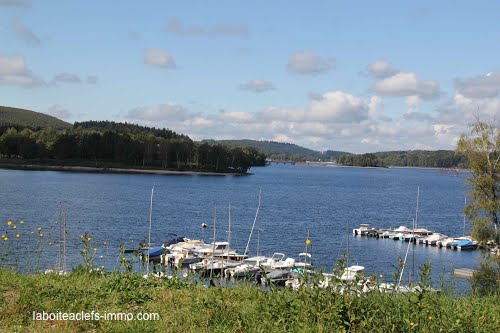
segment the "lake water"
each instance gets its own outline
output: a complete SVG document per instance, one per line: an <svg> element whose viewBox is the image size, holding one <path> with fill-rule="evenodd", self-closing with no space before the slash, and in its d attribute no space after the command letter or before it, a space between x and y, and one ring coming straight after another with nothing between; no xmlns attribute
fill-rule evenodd
<svg viewBox="0 0 500 333"><path fill-rule="evenodd" d="M177 176L65 173L61 172L0 170L0 233L8 232L12 242L3 246L3 250L18 254L7 258L22 267L28 257L33 264L39 245L43 247L41 258L43 266L55 265L58 246L45 244L49 240L57 241L59 233L56 223L61 201L67 201L68 254L70 266L75 266L82 262L80 235L87 231L92 235L92 246L97 248L95 265L105 264L108 268L115 265L119 256L118 248L121 243L128 247L135 247L148 233L151 187L155 184L151 238L153 242L158 244L171 238L170 233L212 241L214 204L217 208L217 240L227 240L228 218L228 205L231 204L232 243L240 252L244 251L257 208L259 188L262 192L262 202L255 231L250 244L250 255L281 252L294 257L304 250L307 233L312 241L312 253L316 267L329 271L346 250L347 234L349 235L349 263L365 266L367 273L390 275L400 256L404 257L408 244L386 239L376 239L352 236L352 229L362 223L370 223L376 227L393 228L403 225L410 227L415 214L417 199L417 185L420 189L418 225L453 236L462 236L465 182L466 174L443 173L436 170L418 169L373 169L272 165L267 167L251 168L252 176ZM473 268L477 263L479 251L463 252L416 245L414 255L415 268L431 259L433 270L433 281L438 285L440 278L451 279L453 268ZM22 236L16 239L12 226L6 226L11 219ZM42 228L45 243L38 244L37 227ZM207 229L200 228L202 223L209 224ZM459 285L465 282L457 280Z"/></svg>

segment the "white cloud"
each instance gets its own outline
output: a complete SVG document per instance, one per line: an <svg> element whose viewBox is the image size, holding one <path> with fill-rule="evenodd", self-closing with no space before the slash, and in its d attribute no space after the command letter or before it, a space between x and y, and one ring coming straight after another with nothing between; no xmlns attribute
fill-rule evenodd
<svg viewBox="0 0 500 333"><path fill-rule="evenodd" d="M448 107L453 107L453 113L444 117L445 113L441 110L424 110L428 103L419 95L406 95L404 109L390 118L385 115L382 97L375 95L365 98L341 91L328 91L312 97L308 106L302 108L268 107L256 112L248 112L240 110L225 110L211 113L195 114L174 103L169 103L166 111L160 111L166 107L161 106L132 109L125 118L151 125L168 127L177 132L186 134L196 140L211 138L218 139L242 139L271 140L294 143L310 148L320 150L333 149L360 153L378 151L420 149L453 149L459 136L467 129L465 121L474 113L470 111L476 107L478 100L473 101L458 94ZM482 100L483 105L490 115L494 111L500 115L500 102L494 99ZM466 114L460 116L457 110ZM171 110L177 108L178 112Z"/></svg>
<svg viewBox="0 0 500 333"><path fill-rule="evenodd" d="M246 123L251 122L255 120L254 114L246 112L242 112L234 111L230 112L226 111L221 111L219 114L219 119L224 122L226 121L230 122L241 123Z"/></svg>
<svg viewBox="0 0 500 333"><path fill-rule="evenodd" d="M0 85L10 85L17 86L25 88L31 88L38 87L46 85L43 79L34 74L27 66L24 57L20 56L0 56Z"/></svg>
<svg viewBox="0 0 500 333"><path fill-rule="evenodd" d="M458 93L468 98L490 98L500 96L500 70L495 72L491 72L484 75L480 75L473 77L465 79L459 79L455 80L455 85Z"/></svg>
<svg viewBox="0 0 500 333"><path fill-rule="evenodd" d="M19 20L15 17L12 21L12 27L17 37L24 41L26 44L34 46L41 44L41 39L30 29Z"/></svg>
<svg viewBox="0 0 500 333"><path fill-rule="evenodd" d="M48 114L57 118L62 119L67 119L72 117L73 116L71 112L68 111L68 110L57 104L54 105L48 109Z"/></svg>
<svg viewBox="0 0 500 333"><path fill-rule="evenodd" d="M376 82L373 87L373 90L379 94L389 96L410 96L415 95L422 99L431 99L439 97L441 93L437 81L421 81L414 72L400 72Z"/></svg>
<svg viewBox="0 0 500 333"><path fill-rule="evenodd" d="M312 52L303 52L299 53L292 54L289 58L287 67L289 71L301 74L313 74L315 75L324 73L330 70L335 63L335 60L332 58L323 58L319 56Z"/></svg>
<svg viewBox="0 0 500 333"><path fill-rule="evenodd" d="M144 60L144 63L155 67L168 68L175 68L176 66L175 62L173 58L168 52L158 49L151 49L146 52Z"/></svg>
<svg viewBox="0 0 500 333"><path fill-rule="evenodd" d="M370 116L371 117L375 117L384 107L382 99L378 96L374 95L376 96L372 96L368 105L368 112Z"/></svg>
<svg viewBox="0 0 500 333"><path fill-rule="evenodd" d="M239 85L239 89L249 91L256 93L260 93L276 89L272 83L272 82L264 80L251 80L243 84Z"/></svg>
<svg viewBox="0 0 500 333"><path fill-rule="evenodd" d="M172 103L168 103L155 106L138 107L130 110L127 112L126 117L133 119L153 122L158 121L182 121L188 119L189 115L186 109L182 106L178 104Z"/></svg>
<svg viewBox="0 0 500 333"><path fill-rule="evenodd" d="M368 113L369 107L364 100L359 97L354 96L350 94L339 91L334 92L328 92L322 95L322 98L318 100L312 100L310 110L306 115L307 120L308 119L319 121L338 122L342 122L346 123L351 122L360 122L368 118Z"/></svg>
<svg viewBox="0 0 500 333"><path fill-rule="evenodd" d="M56 75L52 81L58 83L81 83L81 79L75 74L64 72L66 73L61 73Z"/></svg>
<svg viewBox="0 0 500 333"><path fill-rule="evenodd" d="M282 134L277 135L273 136L271 140L273 141L280 142L289 143L291 142L291 138L289 136Z"/></svg>
<svg viewBox="0 0 500 333"><path fill-rule="evenodd" d="M372 76L376 78L385 78L396 74L400 71L398 69L392 68L389 62L385 60L378 60L368 65L368 73Z"/></svg>
<svg viewBox="0 0 500 333"><path fill-rule="evenodd" d="M209 27L203 27L199 25L186 25L181 21L177 19L171 19L167 24L166 28L167 32L181 36L185 36L198 37L202 36L209 37L238 37L243 38L249 36L249 31L246 25L241 24L225 23L220 22L213 25Z"/></svg>
<svg viewBox="0 0 500 333"><path fill-rule="evenodd" d="M285 120L295 122L299 122L305 120L305 111L301 109L282 108L276 107L270 107L265 109L259 113L259 118L267 121L278 120Z"/></svg>
<svg viewBox="0 0 500 333"><path fill-rule="evenodd" d="M405 101L408 106L408 107L407 111L403 114L403 118L406 120L413 120L421 122L423 121L427 121L431 122L435 119L429 114L425 112L421 112L420 109L421 99L419 96L413 95L412 96L408 96Z"/></svg>

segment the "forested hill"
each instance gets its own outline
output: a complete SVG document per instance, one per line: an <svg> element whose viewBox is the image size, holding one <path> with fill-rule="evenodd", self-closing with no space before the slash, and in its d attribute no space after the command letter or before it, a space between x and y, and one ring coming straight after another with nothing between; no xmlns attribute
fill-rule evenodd
<svg viewBox="0 0 500 333"><path fill-rule="evenodd" d="M338 164L349 166L376 167L388 167L392 166L411 167L423 167L446 168L463 168L467 166L467 162L465 156L457 154L453 151L449 150L442 150L432 151L417 150L413 151L396 151L382 152L354 155L348 155L338 156L336 160Z"/></svg>
<svg viewBox="0 0 500 333"><path fill-rule="evenodd" d="M350 153L329 150L324 153L299 146L295 144L270 141L261 141L244 139L246 140L205 140L202 142L213 143L218 143L230 147L253 147L265 153L270 160L279 161L294 161L319 160L329 160L339 155L344 155Z"/></svg>
<svg viewBox="0 0 500 333"><path fill-rule="evenodd" d="M111 131L119 133L124 133L137 135L138 134L143 134L151 135L165 139L180 138L188 139L189 137L183 134L179 134L171 130L163 128L163 129L152 127L148 127L135 124L114 122L112 121L87 121L83 122L74 122L74 128L78 129L100 131Z"/></svg>
<svg viewBox="0 0 500 333"><path fill-rule="evenodd" d="M195 142L185 135L166 129L152 128L131 124L108 121L95 121L81 122L63 129L53 126L39 126L46 123L38 122L42 118L37 112L25 113L20 113L29 115L25 122L10 123L11 117L0 128L0 162L8 164L20 164L24 163L35 164L89 166L105 168L112 167L158 169L185 171L200 171L238 173L245 173L252 166L265 165L266 156L255 148L232 148L221 145ZM8 114L17 113L16 109L11 109Z"/></svg>
<svg viewBox="0 0 500 333"><path fill-rule="evenodd" d="M12 107L0 106L0 128L4 128L9 126L20 127L26 127L34 129L46 128L50 127L57 130L64 129L71 129L72 125L52 116L46 114L23 109L14 108Z"/></svg>

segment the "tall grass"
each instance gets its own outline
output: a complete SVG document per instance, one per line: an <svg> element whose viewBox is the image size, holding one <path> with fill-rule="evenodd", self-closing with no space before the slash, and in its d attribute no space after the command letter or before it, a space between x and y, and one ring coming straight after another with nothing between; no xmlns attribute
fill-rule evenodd
<svg viewBox="0 0 500 333"><path fill-rule="evenodd" d="M89 271L81 268L66 275L48 274L21 274L5 268L0 270L0 327L8 331L25 331L36 332L53 331L68 332L87 331L196 332L451 332L498 332L500 328L500 298L498 294L485 297L471 296L455 297L447 293L434 293L430 292L405 294L385 293L377 291L359 295L355 293L336 293L329 289L303 287L298 290L272 288L266 291L254 286L238 284L228 288L218 287L207 288L200 284L191 284L175 279L144 279L140 274L130 273ZM161 320L148 322L128 321L58 321L48 322L32 320L32 312L92 312L155 312L160 314Z"/></svg>

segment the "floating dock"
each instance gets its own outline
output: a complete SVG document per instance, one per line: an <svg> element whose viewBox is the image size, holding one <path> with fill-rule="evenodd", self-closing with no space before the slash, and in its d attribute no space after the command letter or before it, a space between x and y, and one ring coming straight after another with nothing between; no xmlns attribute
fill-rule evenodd
<svg viewBox="0 0 500 333"><path fill-rule="evenodd" d="M360 228L356 228L352 231L355 236L360 236L377 238L388 238L393 240L407 242L412 242L416 244L422 244L428 246L435 246L441 248L446 248L463 251L476 249L477 242L475 242L469 237L450 237L446 235L423 228L410 229L403 226L393 229L372 228L370 224L360 224Z"/></svg>
<svg viewBox="0 0 500 333"><path fill-rule="evenodd" d="M469 279L473 277L473 275L476 271L476 270L465 268L457 268L459 269L454 269L454 275L456 275L456 276Z"/></svg>

